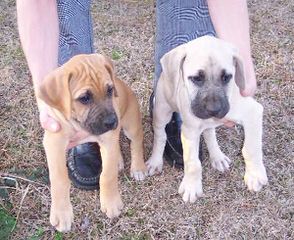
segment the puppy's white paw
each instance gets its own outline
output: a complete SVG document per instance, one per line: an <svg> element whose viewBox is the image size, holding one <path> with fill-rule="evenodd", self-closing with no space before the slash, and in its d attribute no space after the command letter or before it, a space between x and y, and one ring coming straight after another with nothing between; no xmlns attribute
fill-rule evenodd
<svg viewBox="0 0 294 240"><path fill-rule="evenodd" d="M147 167L148 175L151 176L155 174L156 173L160 173L162 172L163 164L163 159L151 157L146 163Z"/></svg>
<svg viewBox="0 0 294 240"><path fill-rule="evenodd" d="M190 177L184 176L179 188L179 194L183 195L182 197L184 202L188 202L193 203L200 197L203 195L202 184L202 183L201 179L197 179L194 177Z"/></svg>
<svg viewBox="0 0 294 240"><path fill-rule="evenodd" d="M73 211L72 206L70 203L68 206L64 207L57 207L51 206L50 218L50 222L52 226L53 226L60 232L66 232L70 231L72 222L73 222Z"/></svg>
<svg viewBox="0 0 294 240"><path fill-rule="evenodd" d="M139 171L131 170L131 177L135 179L137 181L142 181L146 178L147 174L148 176L147 171Z"/></svg>
<svg viewBox="0 0 294 240"><path fill-rule="evenodd" d="M114 196L110 198L106 198L102 196L101 196L100 200L101 206L101 211L106 214L108 218L114 218L119 216L123 207L123 203L122 202L119 194L116 196Z"/></svg>
<svg viewBox="0 0 294 240"><path fill-rule="evenodd" d="M221 172L223 172L229 169L229 165L231 162L231 161L226 155L221 152L218 156L214 156L210 158L211 163L213 168Z"/></svg>
<svg viewBox="0 0 294 240"><path fill-rule="evenodd" d="M266 171L263 165L254 169L246 169L244 180L247 186L250 191L260 191L263 185L266 185L268 182Z"/></svg>

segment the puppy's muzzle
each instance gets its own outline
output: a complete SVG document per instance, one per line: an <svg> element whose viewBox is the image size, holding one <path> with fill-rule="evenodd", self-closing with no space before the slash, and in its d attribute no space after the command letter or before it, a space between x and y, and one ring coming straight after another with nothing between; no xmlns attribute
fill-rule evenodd
<svg viewBox="0 0 294 240"><path fill-rule="evenodd" d="M224 110L222 114L222 101L218 100L215 101L206 101L207 105L206 103L206 107L205 109L207 113L209 116L214 117L220 116L226 112Z"/></svg>
<svg viewBox="0 0 294 240"><path fill-rule="evenodd" d="M115 113L111 113L105 117L102 121L102 123L105 129L112 130L116 128L118 123L116 114Z"/></svg>
<svg viewBox="0 0 294 240"><path fill-rule="evenodd" d="M220 119L224 117L228 112L230 107L229 104L227 97L224 95L215 95L217 94L202 96L204 95L197 94L191 105L192 111L195 116L202 119L206 119L214 117Z"/></svg>
<svg viewBox="0 0 294 240"><path fill-rule="evenodd" d="M95 109L95 110L89 112L88 116L86 120L83 124L83 127L90 133L94 135L100 135L108 131L116 129L118 125L118 119L114 109L103 109L105 110L98 109L100 110Z"/></svg>

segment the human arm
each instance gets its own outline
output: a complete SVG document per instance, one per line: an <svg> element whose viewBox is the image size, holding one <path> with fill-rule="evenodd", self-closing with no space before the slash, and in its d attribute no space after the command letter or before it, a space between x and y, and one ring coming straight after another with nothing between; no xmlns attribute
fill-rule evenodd
<svg viewBox="0 0 294 240"><path fill-rule="evenodd" d="M57 67L58 55L58 42L59 32L57 10L57 5L55 0L17 0L17 16L19 33L22 46L32 77L33 84L35 92L41 82L48 73ZM38 104L40 113L40 120L42 127L56 133L61 127L54 119L49 116L45 105Z"/></svg>
<svg viewBox="0 0 294 240"><path fill-rule="evenodd" d="M32 79L35 92L46 75L58 66L58 50L59 30L56 0L17 0L17 16L19 33L23 50L32 76ZM43 128L52 132L58 132L61 128L60 124L48 114L48 110L47 105L43 103L44 104L38 104L40 115L40 123ZM81 131L76 133L71 140L68 148L75 146L81 139L85 138L88 134Z"/></svg>
<svg viewBox="0 0 294 240"><path fill-rule="evenodd" d="M218 37L231 43L238 47L240 55L243 60L246 81L245 88L241 93L244 96L253 96L256 89L256 79L253 62L251 55L249 23L247 4L247 0L207 0L209 10L211 19Z"/></svg>

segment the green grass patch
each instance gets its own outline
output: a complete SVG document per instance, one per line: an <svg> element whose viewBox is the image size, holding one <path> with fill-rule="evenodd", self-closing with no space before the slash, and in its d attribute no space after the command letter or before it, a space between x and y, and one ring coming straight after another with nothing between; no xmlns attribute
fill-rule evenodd
<svg viewBox="0 0 294 240"><path fill-rule="evenodd" d="M40 228L38 228L34 234L34 235L29 238L28 240L37 240L41 239L45 231L44 229Z"/></svg>
<svg viewBox="0 0 294 240"><path fill-rule="evenodd" d="M134 216L136 212L135 209L128 209L126 213L127 216L129 217L133 217Z"/></svg>
<svg viewBox="0 0 294 240"><path fill-rule="evenodd" d="M122 58L123 57L123 53L122 52L117 50L113 50L111 54L112 59L114 60L118 60Z"/></svg>
<svg viewBox="0 0 294 240"><path fill-rule="evenodd" d="M4 209L0 207L0 239L3 240L8 239L8 238L12 232L16 223L16 218L8 214Z"/></svg>
<svg viewBox="0 0 294 240"><path fill-rule="evenodd" d="M56 231L54 238L54 240L62 240L63 238L63 237L62 233Z"/></svg>

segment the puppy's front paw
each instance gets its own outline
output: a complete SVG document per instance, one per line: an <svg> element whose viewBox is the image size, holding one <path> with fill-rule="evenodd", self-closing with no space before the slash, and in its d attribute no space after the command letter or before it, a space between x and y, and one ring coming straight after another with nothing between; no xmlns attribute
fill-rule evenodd
<svg viewBox="0 0 294 240"><path fill-rule="evenodd" d="M52 226L53 226L60 232L66 232L70 231L72 222L73 222L73 211L72 206L70 203L69 205L65 207L63 206L57 207L51 206L50 218L50 222Z"/></svg>
<svg viewBox="0 0 294 240"><path fill-rule="evenodd" d="M266 185L268 182L266 171L263 165L259 167L257 167L254 169L246 169L244 180L247 186L250 191L260 191L263 185Z"/></svg>
<svg viewBox="0 0 294 240"><path fill-rule="evenodd" d="M221 152L219 155L211 157L210 160L213 168L219 170L217 171L223 172L229 169L229 165L231 162L231 161L226 155Z"/></svg>
<svg viewBox="0 0 294 240"><path fill-rule="evenodd" d="M131 177L135 179L137 181L143 181L146 177L148 175L147 172L147 168L145 164L143 159L138 159L140 160L134 161L132 162L131 167L130 173Z"/></svg>
<svg viewBox="0 0 294 240"><path fill-rule="evenodd" d="M146 169L144 170L131 170L131 177L135 179L137 181L143 181L146 177L148 174L147 175L147 171Z"/></svg>
<svg viewBox="0 0 294 240"><path fill-rule="evenodd" d="M123 207L123 203L122 203L120 195L119 194L116 196L114 196L110 198L104 197L101 196L100 202L101 204L101 211L106 214L108 218L114 218L119 216Z"/></svg>
<svg viewBox="0 0 294 240"><path fill-rule="evenodd" d="M194 177L192 177L184 176L179 188L179 194L183 195L183 201L186 202L194 203L198 197L201 197L203 193L202 188L202 184L201 179L197 179Z"/></svg>
<svg viewBox="0 0 294 240"><path fill-rule="evenodd" d="M146 162L148 173L148 175L151 176L155 174L156 173L161 173L162 171L163 163L163 159L152 157Z"/></svg>

